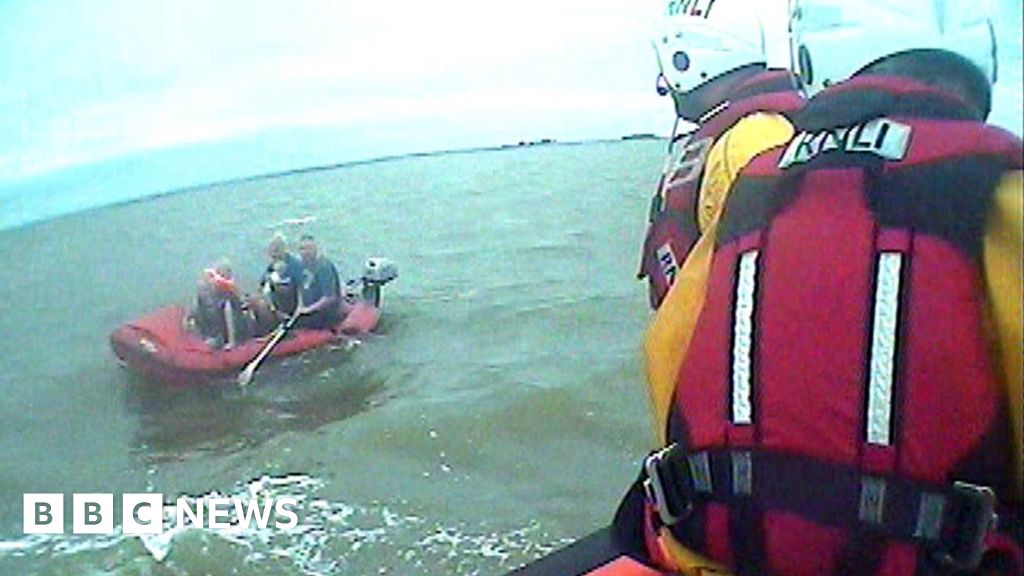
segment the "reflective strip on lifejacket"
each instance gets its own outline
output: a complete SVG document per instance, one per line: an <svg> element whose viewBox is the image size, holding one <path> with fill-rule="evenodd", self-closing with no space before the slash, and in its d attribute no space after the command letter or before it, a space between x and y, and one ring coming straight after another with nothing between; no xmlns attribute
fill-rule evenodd
<svg viewBox="0 0 1024 576"><path fill-rule="evenodd" d="M753 324L755 301L758 250L753 250L742 254L739 265L737 282L733 332L732 397L731 411L733 425L749 425L752 421L752 408L751 399L752 377Z"/></svg>
<svg viewBox="0 0 1024 576"><path fill-rule="evenodd" d="M892 402L898 316L900 297L900 278L903 254L896 252L883 252L878 256L871 349L871 354L866 425L866 437L869 444L887 446L891 445L891 426L893 406Z"/></svg>

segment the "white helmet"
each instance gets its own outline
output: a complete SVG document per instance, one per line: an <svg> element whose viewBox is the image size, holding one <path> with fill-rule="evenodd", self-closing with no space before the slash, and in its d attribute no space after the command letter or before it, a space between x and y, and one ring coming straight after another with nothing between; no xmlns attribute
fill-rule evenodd
<svg viewBox="0 0 1024 576"><path fill-rule="evenodd" d="M727 72L752 64L766 64L765 43L761 20L754 7L745 2L718 0L673 0L668 3L668 15L660 25L652 42L657 54L660 71L672 91L685 93Z"/></svg>
<svg viewBox="0 0 1024 576"><path fill-rule="evenodd" d="M990 17L991 11L984 0L875 0L868 2L845 0L790 0L790 65L808 96L846 79L863 68L887 56L915 49L941 49L957 53L974 63L992 84L996 79L996 41Z"/></svg>

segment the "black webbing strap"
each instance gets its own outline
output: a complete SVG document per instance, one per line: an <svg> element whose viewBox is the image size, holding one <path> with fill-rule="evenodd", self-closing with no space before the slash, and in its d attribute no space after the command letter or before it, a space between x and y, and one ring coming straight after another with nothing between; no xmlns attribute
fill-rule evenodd
<svg viewBox="0 0 1024 576"><path fill-rule="evenodd" d="M558 574L563 574L569 576L575 576L588 573L622 555L617 549L611 534L611 527L606 527L591 534L553 553L509 573L509 576L548 576Z"/></svg>
<svg viewBox="0 0 1024 576"><path fill-rule="evenodd" d="M970 569L980 563L983 538L993 525L995 504L992 490L959 482L952 487L938 486L896 477L878 477L867 475L860 469L818 459L766 451L721 450L686 454L683 450L671 447L650 457L645 465L647 496L666 525L677 524L697 505L707 502L723 503L748 521L767 511L786 511L819 525L842 528L855 535L863 532L874 538L912 542L925 547L936 561L956 569ZM756 559L758 534L740 533L751 542L739 545L746 555Z"/></svg>

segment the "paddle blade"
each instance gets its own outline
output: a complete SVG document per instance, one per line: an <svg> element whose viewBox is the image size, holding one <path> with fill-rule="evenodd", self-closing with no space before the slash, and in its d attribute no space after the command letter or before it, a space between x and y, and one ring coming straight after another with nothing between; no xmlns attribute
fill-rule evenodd
<svg viewBox="0 0 1024 576"><path fill-rule="evenodd" d="M248 386L251 382L253 378L255 365L254 364L250 364L238 375L237 380L239 386L244 387Z"/></svg>

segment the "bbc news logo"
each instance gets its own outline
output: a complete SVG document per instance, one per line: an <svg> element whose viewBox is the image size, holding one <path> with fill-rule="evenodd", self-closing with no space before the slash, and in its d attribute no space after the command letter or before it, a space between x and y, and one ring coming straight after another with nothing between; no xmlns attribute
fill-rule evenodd
<svg viewBox="0 0 1024 576"><path fill-rule="evenodd" d="M159 534L171 527L165 526L172 518L164 513L173 510L173 520L176 527L192 526L220 530L246 530L254 525L262 530L272 526L277 529L286 530L297 527L298 521L297 509L299 499L287 497L259 499L253 498L216 497L193 499L182 497L177 499L174 505L165 505L163 495L154 493L126 493L121 496L121 526L124 534L134 535ZM77 493L72 495L71 517L73 534L110 534L114 532L114 495L109 493ZM65 530L64 495L59 493L30 493L23 496L23 533L28 534L63 534Z"/></svg>

